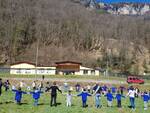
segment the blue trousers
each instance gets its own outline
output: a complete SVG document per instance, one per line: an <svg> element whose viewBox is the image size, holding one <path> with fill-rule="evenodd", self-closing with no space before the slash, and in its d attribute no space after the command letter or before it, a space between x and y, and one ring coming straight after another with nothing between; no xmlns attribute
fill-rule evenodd
<svg viewBox="0 0 150 113"><path fill-rule="evenodd" d="M135 98L131 97L130 98L130 102L131 108L133 108L134 110L135 106Z"/></svg>
<svg viewBox="0 0 150 113"><path fill-rule="evenodd" d="M86 100L82 100L82 107L86 107Z"/></svg>

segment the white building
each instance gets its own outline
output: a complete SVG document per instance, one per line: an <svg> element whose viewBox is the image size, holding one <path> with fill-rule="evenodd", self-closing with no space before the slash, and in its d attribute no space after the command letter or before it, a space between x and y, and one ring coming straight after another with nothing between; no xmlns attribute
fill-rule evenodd
<svg viewBox="0 0 150 113"><path fill-rule="evenodd" d="M79 72L75 72L75 75L94 75L99 76L100 74L99 70L98 70L91 68L80 66L80 71Z"/></svg>
<svg viewBox="0 0 150 113"><path fill-rule="evenodd" d="M34 63L26 62L17 62L19 63L12 64L10 67L10 74L37 74L35 73L39 74L50 75L55 75L56 73L56 67L52 66L46 67L37 67L36 69L36 65Z"/></svg>
<svg viewBox="0 0 150 113"><path fill-rule="evenodd" d="M58 74L63 75L71 74L76 75L93 75L98 76L100 75L100 71L96 69L85 67L82 66L81 63L74 62L70 61L66 61L62 62L56 63L58 65L54 66L37 66L33 63L27 62L19 62L11 65L10 68L10 74L17 74L32 75L36 74L41 75L54 75Z"/></svg>

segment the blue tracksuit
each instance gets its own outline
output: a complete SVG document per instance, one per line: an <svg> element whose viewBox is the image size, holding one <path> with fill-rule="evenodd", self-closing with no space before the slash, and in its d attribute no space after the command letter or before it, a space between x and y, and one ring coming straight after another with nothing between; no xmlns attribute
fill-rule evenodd
<svg viewBox="0 0 150 113"><path fill-rule="evenodd" d="M44 93L39 90L35 90L34 92L30 92L30 95L31 93L34 100L34 105L37 106L38 104L38 100L40 97L41 92L42 93Z"/></svg>
<svg viewBox="0 0 150 113"><path fill-rule="evenodd" d="M15 92L15 99L18 105L19 104L21 103L22 95L23 94L28 94L26 92L19 90L13 90L11 91Z"/></svg>
<svg viewBox="0 0 150 113"><path fill-rule="evenodd" d="M148 108L148 102L150 99L150 98L149 94L145 93L141 96L143 97L144 105L144 109L147 110Z"/></svg>
<svg viewBox="0 0 150 113"><path fill-rule="evenodd" d="M116 93L116 90L117 88L113 86L112 88L111 86L111 89L112 93Z"/></svg>
<svg viewBox="0 0 150 113"><path fill-rule="evenodd" d="M143 101L146 102L148 102L150 99L149 95L147 94L145 94L141 97L143 97Z"/></svg>
<svg viewBox="0 0 150 113"><path fill-rule="evenodd" d="M108 101L112 101L114 97L113 96L111 93L107 93L106 96Z"/></svg>
<svg viewBox="0 0 150 113"><path fill-rule="evenodd" d="M117 95L116 93L116 97L115 97L117 101L117 107L121 107L121 100L122 96L124 98L126 97L122 95L118 93Z"/></svg>
<svg viewBox="0 0 150 113"><path fill-rule="evenodd" d="M86 103L87 99L88 96L92 96L92 95L85 91L83 91L83 92L77 95L78 96L82 96L82 103L83 107L86 107Z"/></svg>

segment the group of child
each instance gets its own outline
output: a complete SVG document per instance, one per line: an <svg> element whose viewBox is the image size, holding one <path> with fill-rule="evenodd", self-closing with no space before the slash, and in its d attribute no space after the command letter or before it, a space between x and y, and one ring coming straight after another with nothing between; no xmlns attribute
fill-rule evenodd
<svg viewBox="0 0 150 113"><path fill-rule="evenodd" d="M36 106L38 105L38 101L40 97L41 93L48 92L50 89L51 93L51 98L50 105L53 106L57 106L56 100L57 96L57 91L58 91L64 95L66 96L66 105L69 106L67 107L72 106L72 97L75 96L81 96L82 98L82 107L84 108L88 106L87 103L88 96L94 96L95 98L95 106L96 108L100 108L102 107L101 100L101 96L105 96L107 100L107 107L112 107L113 98L114 99L116 99L117 103L117 107L120 108L122 107L121 102L122 98L127 98L125 97L129 96L130 104L129 108L135 109L135 96L136 98L137 93L136 89L132 86L128 88L128 92L126 96L122 94L125 88L121 86L118 88L117 88L113 86L110 88L109 89L106 85L102 86L99 86L99 84L97 84L93 87L92 88L92 93L90 89L91 88L87 88L83 87L82 91L80 93L80 85L78 84L75 86L76 90L78 93L77 95L73 95L71 90L64 90L68 92L67 94L62 93L62 92L58 87L56 84L56 82L54 82L52 86L48 85L47 85L45 90L42 91L41 88L37 87L35 82L34 81L33 90L34 91L26 92L21 90L21 87L20 87L17 89L13 88L12 91L15 92L15 99L16 103L20 105L21 103L22 95L25 94L31 94L34 100L34 106ZM141 94L141 96L143 98L144 104L144 110L147 110L148 108L148 102L150 99L150 93L149 93L146 91L142 93L142 94L140 93L137 95ZM1 78L0 80L0 88L2 87Z"/></svg>

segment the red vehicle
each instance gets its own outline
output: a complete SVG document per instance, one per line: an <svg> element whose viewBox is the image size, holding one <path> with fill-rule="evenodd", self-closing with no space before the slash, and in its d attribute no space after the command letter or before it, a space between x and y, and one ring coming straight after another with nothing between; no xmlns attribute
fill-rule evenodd
<svg viewBox="0 0 150 113"><path fill-rule="evenodd" d="M128 76L127 81L127 83L131 83L144 84L144 80L138 77L134 76Z"/></svg>

